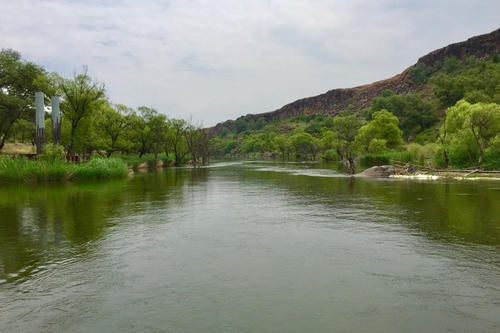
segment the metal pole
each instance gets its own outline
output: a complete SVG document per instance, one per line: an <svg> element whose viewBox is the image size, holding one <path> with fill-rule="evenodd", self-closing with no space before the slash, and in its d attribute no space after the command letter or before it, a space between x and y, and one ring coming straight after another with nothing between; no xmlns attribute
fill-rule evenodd
<svg viewBox="0 0 500 333"><path fill-rule="evenodd" d="M52 96L51 98L52 110L51 119L52 117L52 140L53 144L59 144L60 142L61 128L61 120L59 102L59 97L57 96Z"/></svg>
<svg viewBox="0 0 500 333"><path fill-rule="evenodd" d="M36 118L36 144L37 154L43 153L43 146L45 139L45 131L44 112L45 114L44 107L44 94L41 92L35 92L35 96Z"/></svg>

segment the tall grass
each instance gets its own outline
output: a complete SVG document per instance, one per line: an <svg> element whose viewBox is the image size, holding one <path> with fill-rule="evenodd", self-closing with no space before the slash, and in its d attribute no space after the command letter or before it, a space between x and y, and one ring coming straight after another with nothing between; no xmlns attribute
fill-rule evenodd
<svg viewBox="0 0 500 333"><path fill-rule="evenodd" d="M127 165L119 159L105 159L95 158L88 162L80 164L71 164L59 159L51 160L37 160L15 159L8 157L0 157L0 182L17 182L36 183L51 182L94 180L120 178L126 177L128 172Z"/></svg>
<svg viewBox="0 0 500 333"><path fill-rule="evenodd" d="M93 158L89 162L76 165L74 165L74 169L71 176L72 179L81 180L90 180L113 179L122 178L127 176L128 172L127 164L119 159L115 158L104 159L106 158Z"/></svg>

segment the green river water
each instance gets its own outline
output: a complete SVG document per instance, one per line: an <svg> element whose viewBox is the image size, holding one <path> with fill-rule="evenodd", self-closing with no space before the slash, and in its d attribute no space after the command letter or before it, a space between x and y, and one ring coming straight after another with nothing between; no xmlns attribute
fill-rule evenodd
<svg viewBox="0 0 500 333"><path fill-rule="evenodd" d="M128 180L85 184L0 186L0 332L500 332L500 181L421 181L349 178L322 165L255 163L221 163L197 170L184 168L137 174Z"/></svg>

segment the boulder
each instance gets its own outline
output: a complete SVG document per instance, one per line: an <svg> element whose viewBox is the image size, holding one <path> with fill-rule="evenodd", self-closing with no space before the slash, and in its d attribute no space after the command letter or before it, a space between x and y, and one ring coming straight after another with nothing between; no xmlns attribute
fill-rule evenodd
<svg viewBox="0 0 500 333"><path fill-rule="evenodd" d="M358 176L365 177L385 178L395 174L395 168L391 165L384 165L380 166L376 166L369 168L358 174Z"/></svg>

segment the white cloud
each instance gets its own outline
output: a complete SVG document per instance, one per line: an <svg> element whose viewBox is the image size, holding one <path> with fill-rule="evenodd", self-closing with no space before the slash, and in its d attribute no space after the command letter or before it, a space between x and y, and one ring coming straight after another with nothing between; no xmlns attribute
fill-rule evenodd
<svg viewBox="0 0 500 333"><path fill-rule="evenodd" d="M208 125L243 114L270 111L298 98L316 94L338 87L347 87L385 78L398 72L415 62L418 57L435 48L495 29L500 5L497 1L378 1L276 0L232 1L228 0L116 1L38 0L0 0L0 47L18 49L26 58L42 64L48 69L67 75L87 64L93 77L105 82L111 100L133 106L148 105L174 117L188 117L191 113L195 120Z"/></svg>

